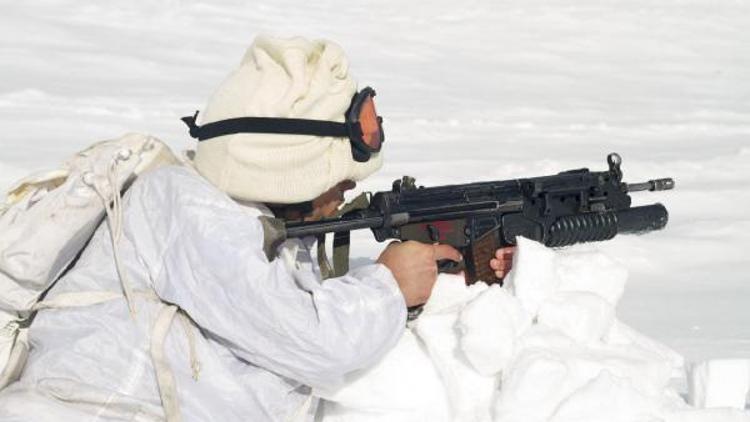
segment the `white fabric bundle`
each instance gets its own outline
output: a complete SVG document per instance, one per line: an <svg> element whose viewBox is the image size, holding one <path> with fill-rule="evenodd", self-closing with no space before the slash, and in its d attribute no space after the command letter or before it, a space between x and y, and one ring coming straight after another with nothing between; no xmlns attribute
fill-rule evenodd
<svg viewBox="0 0 750 422"><path fill-rule="evenodd" d="M28 354L27 330L20 327L39 298L57 279L84 247L106 214L112 215L114 225L119 217L111 214L119 203L120 192L142 173L158 166L176 163L176 159L167 146L157 139L147 135L129 134L117 139L97 143L73 156L57 170L35 173L21 180L9 191L6 202L0 208L0 390L18 377Z"/></svg>
<svg viewBox="0 0 750 422"><path fill-rule="evenodd" d="M177 162L168 147L156 138L140 134L128 134L118 139L97 143L73 156L57 170L33 174L21 180L10 190L0 218L0 290L0 308L9 311L28 311L42 293L60 274L81 250L105 216L105 206L140 174L152 168Z"/></svg>

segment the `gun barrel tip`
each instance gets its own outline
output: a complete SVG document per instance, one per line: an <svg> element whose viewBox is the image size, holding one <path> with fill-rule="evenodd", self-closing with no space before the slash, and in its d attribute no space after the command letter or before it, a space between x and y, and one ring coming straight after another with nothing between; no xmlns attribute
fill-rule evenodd
<svg viewBox="0 0 750 422"><path fill-rule="evenodd" d="M663 179L659 179L655 181L655 185L656 189L654 190L669 190L674 189L675 185L675 181L671 178L665 178Z"/></svg>

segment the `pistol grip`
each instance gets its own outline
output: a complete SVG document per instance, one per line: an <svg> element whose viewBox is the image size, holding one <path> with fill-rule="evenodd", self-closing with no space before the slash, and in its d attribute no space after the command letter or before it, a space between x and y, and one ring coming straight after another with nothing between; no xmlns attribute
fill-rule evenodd
<svg viewBox="0 0 750 422"><path fill-rule="evenodd" d="M465 255L466 265L466 284L472 284L478 281L482 281L488 284L498 284L502 285L502 279L497 278L494 271L490 266L490 262L495 256L496 250L504 246L501 241L499 229L493 229L473 241L467 248L467 254Z"/></svg>

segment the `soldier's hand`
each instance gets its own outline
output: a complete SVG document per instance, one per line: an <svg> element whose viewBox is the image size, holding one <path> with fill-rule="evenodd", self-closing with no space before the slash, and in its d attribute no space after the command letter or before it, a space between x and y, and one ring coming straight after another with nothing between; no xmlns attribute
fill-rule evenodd
<svg viewBox="0 0 750 422"><path fill-rule="evenodd" d="M495 254L494 258L490 260L489 264L491 268L495 271L495 276L500 279L502 279L511 271L513 255L516 248L515 246L511 246L498 249Z"/></svg>
<svg viewBox="0 0 750 422"><path fill-rule="evenodd" d="M448 259L459 262L462 258L458 250L448 245L434 244L425 244L414 241L407 241L402 243L398 242L391 243L384 249L377 261L390 269L400 288L409 307L420 305L426 302L430 295L438 274L437 260Z"/></svg>

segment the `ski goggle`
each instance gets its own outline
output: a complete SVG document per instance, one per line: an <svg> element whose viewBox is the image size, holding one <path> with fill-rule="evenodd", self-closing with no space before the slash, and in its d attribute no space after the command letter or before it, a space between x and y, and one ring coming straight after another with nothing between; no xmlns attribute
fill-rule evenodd
<svg viewBox="0 0 750 422"><path fill-rule="evenodd" d="M371 87L366 87L354 95L348 109L345 113L345 123L329 121L291 118L259 117L246 117L229 119L213 122L198 126L196 122L198 111L192 116L186 116L181 119L189 128L190 136L202 141L230 134L245 133L287 134L309 135L324 137L337 137L349 139L354 160L358 162L367 162L373 154L379 152L384 141L384 134L382 126L382 117L378 116L376 110L374 102L375 92Z"/></svg>

